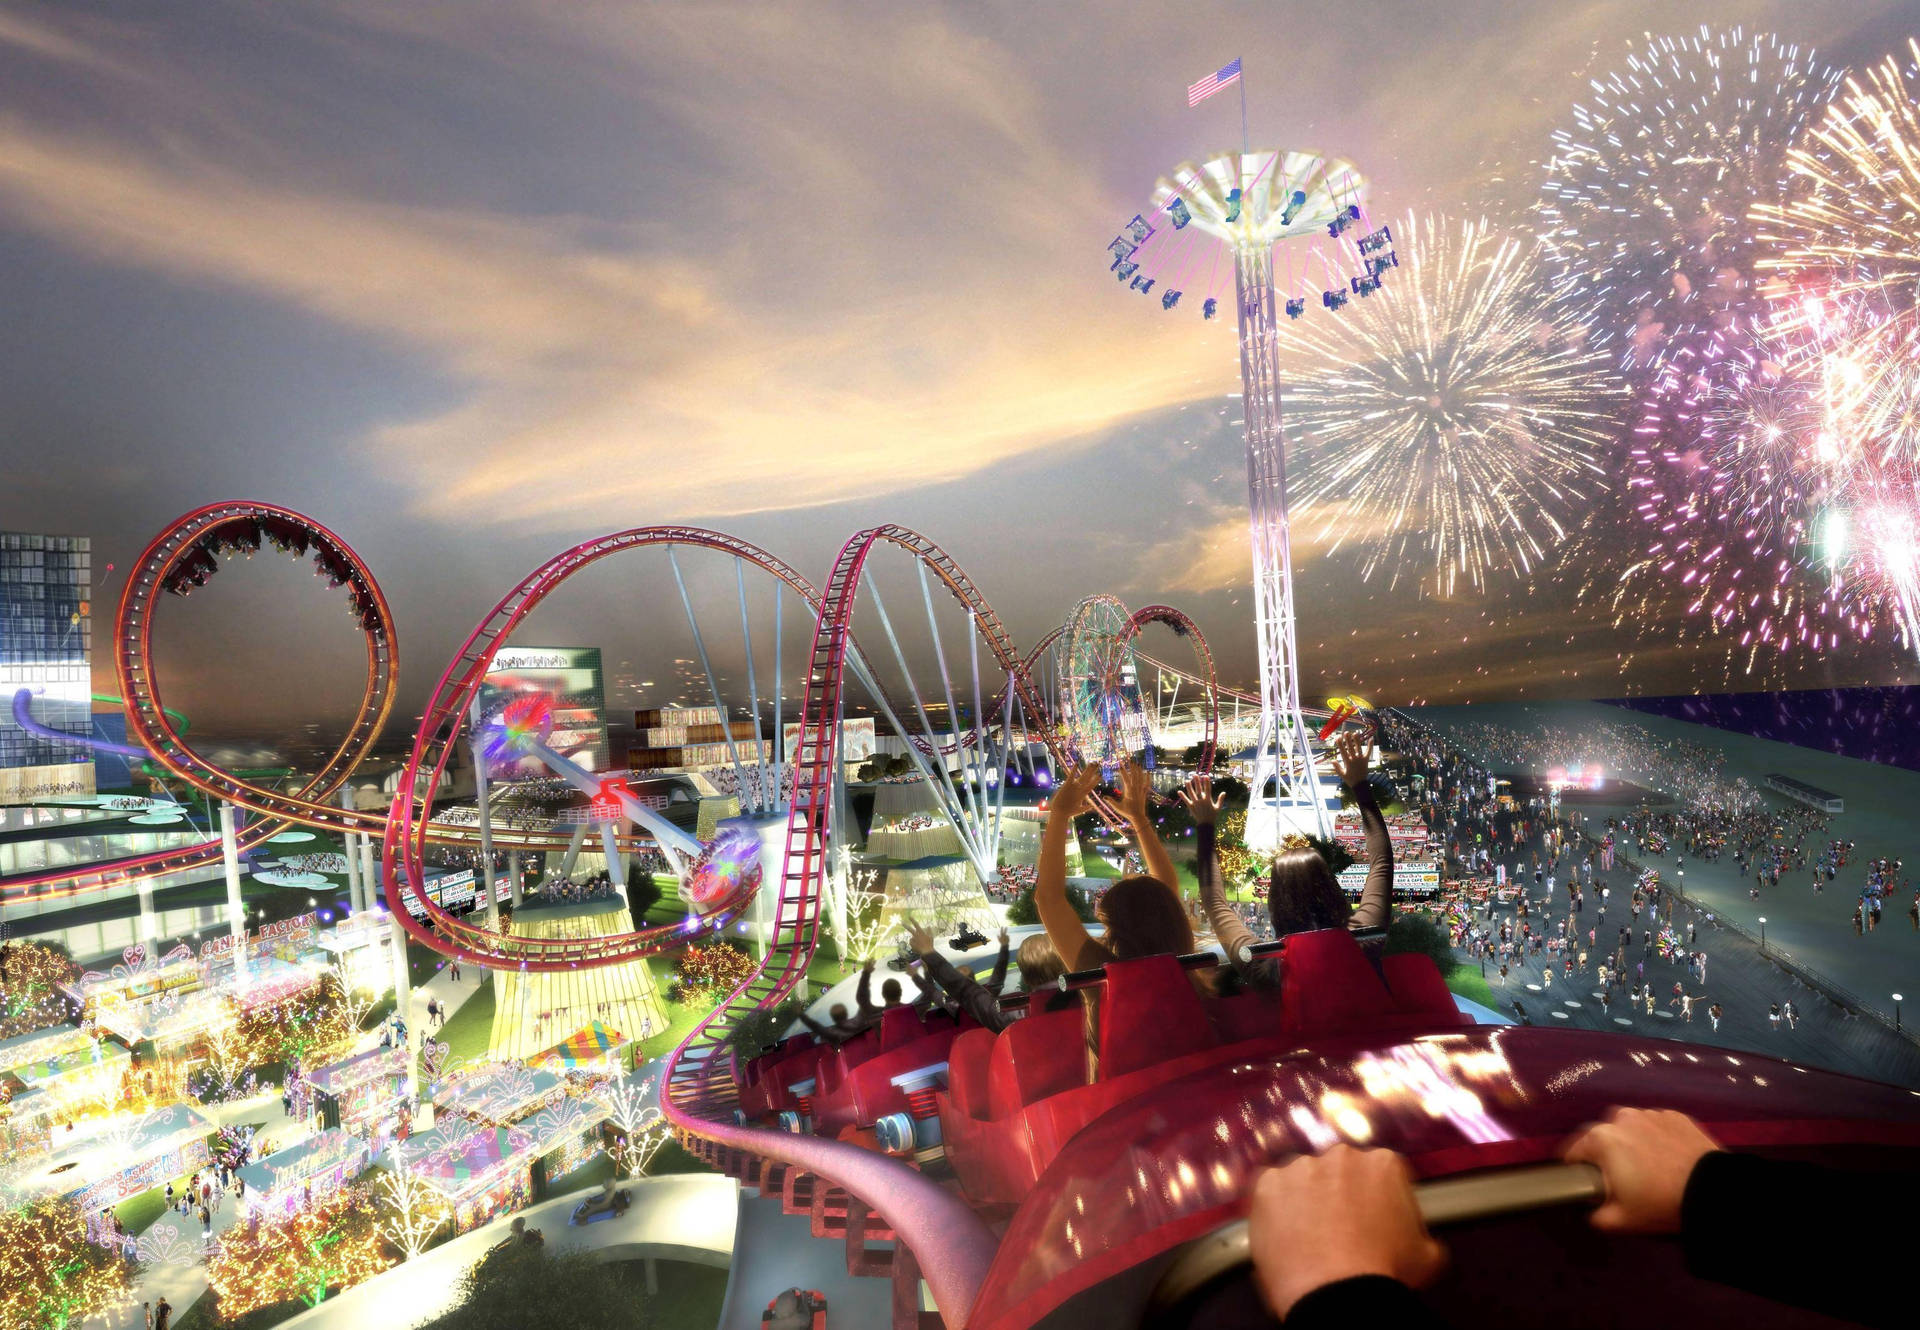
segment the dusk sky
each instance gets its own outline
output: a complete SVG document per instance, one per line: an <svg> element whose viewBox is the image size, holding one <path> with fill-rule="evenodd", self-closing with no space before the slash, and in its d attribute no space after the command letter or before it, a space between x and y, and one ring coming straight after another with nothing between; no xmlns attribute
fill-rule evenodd
<svg viewBox="0 0 1920 1330"><path fill-rule="evenodd" d="M96 566L125 563L171 518L209 500L249 496L294 506L339 531L373 567L399 620L406 717L463 635L517 578L562 547L608 530L664 522L717 526L759 543L818 581L853 529L901 521L945 545L1027 645L1093 591L1180 605L1202 624L1230 681L1252 681L1244 475L1232 322L1168 317L1107 279L1102 247L1173 165L1238 143L1238 98L1185 107L1186 84L1242 56L1252 142L1337 152L1371 176L1375 216L1416 208L1517 219L1538 190L1537 165L1592 75L1615 64L1641 34L1736 22L1814 45L1837 66L1877 61L1920 28L1913 1L1562 3L799 4L461 3L19 5L0 13L0 528L91 535ZM1352 560L1298 547L1306 694L1356 687L1383 701L1610 695L1756 686L1651 624L1629 637L1576 601L1565 579L1512 580L1441 604L1362 583ZM328 718L356 693L359 646L339 608L318 591L251 568L177 609L161 633L168 699L238 735ZM662 560L641 557L565 590L538 624L538 640L602 645L641 682L662 673L687 631ZM1885 644L1806 658L1779 680L1803 686L1910 680L1910 657Z"/></svg>

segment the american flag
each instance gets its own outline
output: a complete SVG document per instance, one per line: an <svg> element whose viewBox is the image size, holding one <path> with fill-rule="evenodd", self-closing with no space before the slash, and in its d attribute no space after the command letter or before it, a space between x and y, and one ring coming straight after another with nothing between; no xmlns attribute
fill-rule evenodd
<svg viewBox="0 0 1920 1330"><path fill-rule="evenodd" d="M1188 90L1188 106L1192 107L1229 85L1238 81L1241 76L1241 59L1237 57L1214 73L1191 85Z"/></svg>

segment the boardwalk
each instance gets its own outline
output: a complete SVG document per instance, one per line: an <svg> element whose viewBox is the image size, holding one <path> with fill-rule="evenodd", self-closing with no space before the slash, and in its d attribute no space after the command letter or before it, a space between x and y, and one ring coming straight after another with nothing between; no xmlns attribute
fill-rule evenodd
<svg viewBox="0 0 1920 1330"><path fill-rule="evenodd" d="M1878 931L1861 939L1850 928L1854 866L1823 894L1783 884L1752 903L1733 863L1703 864L1689 859L1682 879L1688 900L1674 904L1676 926L1699 925L1694 948L1708 953L1705 985L1688 980L1684 966L1662 960L1643 945L1644 912L1627 953L1629 981L1638 962L1657 991L1653 1015L1617 995L1606 1010L1597 997L1596 957L1568 983L1558 961L1550 986L1536 961L1520 965L1502 985L1494 963L1487 975L1504 1010L1517 1001L1531 1022L1623 1031L1779 1057L1804 1064L1910 1087L1920 1087L1920 1043L1869 1017L1853 1015L1798 980L1775 960L1782 932L1794 949L1786 955L1867 994L1878 995L1880 1009L1891 1016L1890 992L1909 990L1911 1012L1920 1017L1920 943L1904 916L1889 912ZM1733 774L1765 774L1754 769L1789 770L1829 789L1847 785L1848 813L1836 820L1833 834L1858 840L1860 857L1899 852L1908 831L1893 831L1884 790L1875 799L1861 788L1870 774L1914 783L1910 793L1920 805L1920 773L1897 771L1585 703L1434 709L1415 714L1444 732L1466 722L1577 728L1583 721L1638 722L1686 731L1687 738L1728 748ZM1629 846L1607 878L1615 890L1597 952L1610 953L1620 925L1627 923L1633 854ZM1529 916L1535 929L1554 928L1567 912L1567 894L1562 885L1552 906ZM1691 1024L1669 1003L1676 980L1696 998ZM1769 1022L1769 1007L1790 1000L1800 1013L1796 1028ZM1623 809L1582 806L1589 833ZM1579 930L1597 927L1597 894L1589 891ZM1789 765L1794 754L1826 760L1811 774ZM1763 956L1756 940L1759 915L1767 914L1769 953ZM1705 1012L1716 1001L1725 1013L1716 1034ZM1663 880L1676 880L1672 860L1660 864ZM1740 926L1708 926L1707 913ZM1861 770L1835 773L1826 763L1841 763ZM1531 901L1543 895L1523 874ZM1518 858L1542 849L1537 837ZM1563 884L1572 858L1559 864ZM1514 917L1510 907L1494 917Z"/></svg>

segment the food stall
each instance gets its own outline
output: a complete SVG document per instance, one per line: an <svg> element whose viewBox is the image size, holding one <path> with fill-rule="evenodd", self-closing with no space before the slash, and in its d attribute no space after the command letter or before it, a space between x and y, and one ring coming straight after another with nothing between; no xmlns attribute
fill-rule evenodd
<svg viewBox="0 0 1920 1330"><path fill-rule="evenodd" d="M55 1118L83 1116L97 1110L109 1110L119 1102L132 1060L127 1049L111 1041L87 1039L85 1045L24 1065L15 1066L6 1072L6 1078L25 1091L34 1092L43 1112L50 1110Z"/></svg>
<svg viewBox="0 0 1920 1330"><path fill-rule="evenodd" d="M302 1078L301 1092L325 1129L348 1128L365 1135L390 1136L395 1132L406 1097L408 1048L375 1048L320 1067Z"/></svg>
<svg viewBox="0 0 1920 1330"><path fill-rule="evenodd" d="M514 1125L567 1097L567 1085L559 1075L514 1063L503 1063L468 1074L446 1078L434 1096L436 1122L445 1114L466 1118L481 1126L502 1127Z"/></svg>
<svg viewBox="0 0 1920 1330"><path fill-rule="evenodd" d="M499 1213L524 1206L531 1197L531 1166L535 1157L533 1138L516 1128L480 1128L424 1154L413 1162L413 1170L442 1200L451 1213L454 1232L461 1232L483 1223Z"/></svg>
<svg viewBox="0 0 1920 1330"><path fill-rule="evenodd" d="M37 1183L42 1194L72 1194L84 1214L91 1214L208 1166L211 1158L208 1143L216 1125L189 1105L177 1104L158 1110L134 1122L123 1121L63 1145L32 1171L27 1181L30 1190Z"/></svg>
<svg viewBox="0 0 1920 1330"><path fill-rule="evenodd" d="M237 1172L244 1185L241 1214L249 1218L277 1218L333 1193L369 1167L371 1152L366 1142L348 1131L336 1128L323 1131L294 1145L243 1166Z"/></svg>

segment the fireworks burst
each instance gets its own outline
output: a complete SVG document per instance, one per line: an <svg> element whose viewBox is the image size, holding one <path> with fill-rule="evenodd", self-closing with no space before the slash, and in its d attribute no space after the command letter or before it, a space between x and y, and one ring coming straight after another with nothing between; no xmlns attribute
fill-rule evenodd
<svg viewBox="0 0 1920 1330"><path fill-rule="evenodd" d="M1391 224L1402 263L1386 290L1330 319L1304 320L1288 327L1293 391L1287 402L1287 431L1300 465L1298 494L1303 521L1320 521L1320 538L1366 546L1363 577L1385 571L1394 584L1418 566L1425 589L1445 597L1463 583L1480 590L1497 573L1526 574L1564 538L1587 502L1606 487L1599 457L1624 393L1604 354L1585 347L1581 322L1551 310L1533 243L1496 232L1484 222L1428 216Z"/></svg>
<svg viewBox="0 0 1920 1330"><path fill-rule="evenodd" d="M1781 201L1788 149L1833 98L1840 76L1807 51L1771 36L1703 27L1695 36L1656 38L1607 77L1593 82L1593 96L1573 109L1574 126L1557 132L1538 210L1560 297L1595 313L1595 343L1617 349L1627 368L1653 368L1671 355L1684 355L1683 382L1706 364L1748 351L1744 329L1753 315L1752 264L1759 247L1750 215L1757 204Z"/></svg>
<svg viewBox="0 0 1920 1330"><path fill-rule="evenodd" d="M1910 40L1907 61L1892 56L1868 73L1864 83L1854 80L1788 160L1797 188L1788 200L1756 205L1755 221L1774 248L1759 264L1779 277L1770 287L1777 331L1802 355L1841 359L1848 399L1844 412L1849 428L1890 457L1895 452L1920 459L1920 239L1920 41Z"/></svg>
<svg viewBox="0 0 1920 1330"><path fill-rule="evenodd" d="M1761 259L1774 314L1773 329L1793 370L1810 381L1821 424L1814 456L1821 486L1807 495L1817 508L1815 558L1833 577L1835 592L1861 619L1890 615L1909 649L1920 650L1920 367L1920 149L1920 42L1910 41L1906 58L1890 57L1847 88L1788 158L1795 187L1785 199L1756 204L1753 218L1773 250Z"/></svg>

